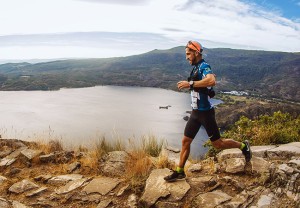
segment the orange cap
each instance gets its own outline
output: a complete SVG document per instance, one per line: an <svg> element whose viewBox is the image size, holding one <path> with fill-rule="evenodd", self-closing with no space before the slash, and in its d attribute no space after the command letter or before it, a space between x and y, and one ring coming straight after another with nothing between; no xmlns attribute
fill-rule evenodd
<svg viewBox="0 0 300 208"><path fill-rule="evenodd" d="M195 41L188 41L188 44L187 42L186 48L189 48L198 52L201 53L203 50L202 46L199 42Z"/></svg>

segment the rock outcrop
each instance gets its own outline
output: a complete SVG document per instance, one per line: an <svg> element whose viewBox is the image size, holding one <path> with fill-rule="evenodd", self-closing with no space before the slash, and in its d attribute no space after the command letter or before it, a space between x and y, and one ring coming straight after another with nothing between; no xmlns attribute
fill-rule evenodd
<svg viewBox="0 0 300 208"><path fill-rule="evenodd" d="M133 189L126 175L126 159L129 155L124 151L112 152L105 156L98 166L99 170L93 172L77 159L88 159L86 155L68 151L53 152L46 154L39 150L35 149L28 143L16 140L0 140L0 208L7 208L18 207L22 208L31 207L69 207L76 208L91 207L104 208L108 207L133 208L147 207L168 208L190 208L199 207L208 208L212 207L221 208L240 208L244 207L259 208L273 208L280 207L295 208L300 206L300 142L296 142L278 146L266 146L252 147L253 155L251 162L246 163L239 149L224 150L215 157L192 163L187 164L186 169L187 179L167 184L163 178L171 172L167 168L157 168L153 165L149 175L140 189ZM169 148L162 152L163 157L167 157L170 163L177 163L179 150Z"/></svg>

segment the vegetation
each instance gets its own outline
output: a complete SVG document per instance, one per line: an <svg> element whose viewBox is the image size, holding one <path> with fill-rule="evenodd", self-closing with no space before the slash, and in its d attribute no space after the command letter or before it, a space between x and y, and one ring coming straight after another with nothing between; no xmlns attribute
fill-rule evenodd
<svg viewBox="0 0 300 208"><path fill-rule="evenodd" d="M272 114L274 115L262 115L257 118L253 120L243 116L233 125L231 129L224 132L222 136L224 138L230 138L239 141L249 140L252 145L262 145L283 144L291 142L300 142L300 116L295 118L288 113L283 113L279 111ZM207 156L213 156L221 150L214 149L209 141L204 145L209 147L209 152L208 150Z"/></svg>

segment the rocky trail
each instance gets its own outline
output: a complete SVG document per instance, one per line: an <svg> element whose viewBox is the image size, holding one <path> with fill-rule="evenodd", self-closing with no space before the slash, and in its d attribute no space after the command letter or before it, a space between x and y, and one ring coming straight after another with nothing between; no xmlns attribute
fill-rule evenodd
<svg viewBox="0 0 300 208"><path fill-rule="evenodd" d="M112 207L119 208L141 208L146 207L169 208L211 208L215 207L222 208L272 208L277 207L300 208L300 142L296 142L277 146L252 146L253 157L250 163L246 163L240 150L236 149L225 150L219 153L217 157L195 162L189 161L186 167L187 179L167 184L163 178L171 172L168 168L157 168L156 164L159 159L164 157L171 163L177 163L179 156L179 150L167 147L163 149L159 158L150 158L153 164L150 173L141 189L133 189L128 181L124 179L126 160L130 155L124 151L109 152L97 165L100 171L96 171L82 164L82 159L88 160L86 152L62 151L56 151L46 154L42 151L34 148L29 142L16 140L0 139L0 208L52 207L73 208L79 207L96 208L108 208Z"/></svg>

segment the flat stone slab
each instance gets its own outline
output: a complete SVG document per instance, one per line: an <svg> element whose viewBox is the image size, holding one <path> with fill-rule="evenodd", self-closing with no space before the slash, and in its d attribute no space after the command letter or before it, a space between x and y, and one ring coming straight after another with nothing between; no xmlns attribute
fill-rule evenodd
<svg viewBox="0 0 300 208"><path fill-rule="evenodd" d="M252 172L256 173L260 173L260 174L264 173L268 173L269 172L269 168L271 164L267 161L260 157L257 157L253 156L250 162L251 162L252 168Z"/></svg>
<svg viewBox="0 0 300 208"><path fill-rule="evenodd" d="M291 159L292 156L300 156L300 142L294 142L282 145L281 145L278 147L268 150L267 149L267 154L268 158L273 159Z"/></svg>
<svg viewBox="0 0 300 208"><path fill-rule="evenodd" d="M217 190L218 191L209 192L202 194L199 195L194 198L192 202L193 207L214 208L222 203L223 203L232 199L232 197L225 193L221 191Z"/></svg>
<svg viewBox="0 0 300 208"><path fill-rule="evenodd" d="M10 154L5 157L6 158L11 158L9 159L13 158L16 158L20 155L23 150L28 149L28 147L24 146L25 147L21 147L14 151Z"/></svg>
<svg viewBox="0 0 300 208"><path fill-rule="evenodd" d="M97 205L97 207L95 208L104 208L108 207L108 206L112 201L113 200L107 199L102 201Z"/></svg>
<svg viewBox="0 0 300 208"><path fill-rule="evenodd" d="M87 179L83 178L85 179L79 179L72 181L68 182L65 186L61 187L60 188L56 190L56 194L64 194L72 191L82 186L88 179Z"/></svg>
<svg viewBox="0 0 300 208"><path fill-rule="evenodd" d="M298 159L294 159L289 161L288 163L290 164L294 164L298 167L300 167L300 158Z"/></svg>
<svg viewBox="0 0 300 208"><path fill-rule="evenodd" d="M202 177L192 178L190 179L190 183L195 186L199 187L203 187L208 186L212 184L216 184L217 183L215 178L212 176L200 176Z"/></svg>
<svg viewBox="0 0 300 208"><path fill-rule="evenodd" d="M126 159L128 156L128 154L124 151L111 151L113 152L109 152L105 157L105 161L103 167L103 173L104 173L111 176L122 176L124 173L125 169L125 165Z"/></svg>
<svg viewBox="0 0 300 208"><path fill-rule="evenodd" d="M241 150L237 148L233 148L231 149L226 149L221 151L217 156L218 161L220 164L227 159L234 158L244 158L244 156L241 151ZM274 145L267 145L265 146L251 146L252 155L258 157L267 157L267 151L276 148L276 146Z"/></svg>
<svg viewBox="0 0 300 208"><path fill-rule="evenodd" d="M53 177L50 179L48 181L49 184L64 184L70 181L78 180L79 179L83 178L83 176L79 174L69 174L65 175L61 175L54 177Z"/></svg>
<svg viewBox="0 0 300 208"><path fill-rule="evenodd" d="M7 178L3 176L0 175L0 185L7 180Z"/></svg>
<svg viewBox="0 0 300 208"><path fill-rule="evenodd" d="M30 197L35 196L47 190L49 188L45 187L41 187L36 190L31 191L26 194L26 197Z"/></svg>
<svg viewBox="0 0 300 208"><path fill-rule="evenodd" d="M17 193L22 193L29 190L36 188L39 188L39 186L32 182L26 179L23 180L12 185L9 189L10 192Z"/></svg>
<svg viewBox="0 0 300 208"><path fill-rule="evenodd" d="M29 207L17 201L12 201L12 207L15 208L29 208Z"/></svg>
<svg viewBox="0 0 300 208"><path fill-rule="evenodd" d="M245 164L245 159L243 158L232 158L225 160L226 165L225 172L230 173L235 173L244 172Z"/></svg>
<svg viewBox="0 0 300 208"><path fill-rule="evenodd" d="M142 197L141 196L141 201L148 207L149 207L156 203L157 200L161 197L165 197L170 195L169 201L177 201L182 199L190 188L190 185L184 180L177 181L172 183L167 183L163 178L171 173L172 172L168 169L156 169L151 172L151 173L146 182L146 185L145 190Z"/></svg>
<svg viewBox="0 0 300 208"><path fill-rule="evenodd" d="M1 159L0 163L0 167L7 166L9 166L17 160L14 158L4 158L2 159Z"/></svg>
<svg viewBox="0 0 300 208"><path fill-rule="evenodd" d="M0 207L3 208L11 208L10 204L6 199L2 198L0 198Z"/></svg>
<svg viewBox="0 0 300 208"><path fill-rule="evenodd" d="M121 181L119 179L106 177L99 177L101 178L96 178L91 181L82 191L83 192L87 194L94 193L100 193L101 195L105 195L115 188Z"/></svg>
<svg viewBox="0 0 300 208"><path fill-rule="evenodd" d="M32 160L34 158L38 156L43 152L39 150L27 149L25 149L21 151L21 154L25 156L28 160Z"/></svg>

